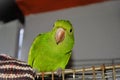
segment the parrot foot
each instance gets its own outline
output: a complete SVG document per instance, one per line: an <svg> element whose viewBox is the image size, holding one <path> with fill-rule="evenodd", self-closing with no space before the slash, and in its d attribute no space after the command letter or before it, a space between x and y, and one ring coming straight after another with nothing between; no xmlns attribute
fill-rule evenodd
<svg viewBox="0 0 120 80"><path fill-rule="evenodd" d="M62 68L58 68L57 71L56 71L58 76L61 77L62 75Z"/></svg>

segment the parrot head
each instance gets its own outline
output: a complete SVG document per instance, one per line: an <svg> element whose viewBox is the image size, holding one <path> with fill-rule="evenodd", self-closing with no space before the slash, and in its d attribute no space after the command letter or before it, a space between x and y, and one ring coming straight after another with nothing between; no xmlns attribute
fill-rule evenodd
<svg viewBox="0 0 120 80"><path fill-rule="evenodd" d="M72 25L70 22L71 21L65 20L58 20L54 23L54 27L53 30L55 30L55 36L56 44L58 44L62 42L62 40L63 42L66 37L73 39L74 42L74 36L73 32L74 32ZM70 39L69 38L69 40L70 40Z"/></svg>

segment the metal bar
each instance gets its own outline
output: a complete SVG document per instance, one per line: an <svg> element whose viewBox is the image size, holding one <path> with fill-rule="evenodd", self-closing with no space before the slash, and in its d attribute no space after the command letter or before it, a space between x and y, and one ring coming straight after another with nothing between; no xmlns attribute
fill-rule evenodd
<svg viewBox="0 0 120 80"><path fill-rule="evenodd" d="M103 65L101 66L102 72L102 80L106 80L105 77L105 66Z"/></svg>
<svg viewBox="0 0 120 80"><path fill-rule="evenodd" d="M52 80L54 80L54 72L52 72Z"/></svg>
<svg viewBox="0 0 120 80"><path fill-rule="evenodd" d="M113 80L116 80L116 76L115 65L113 65Z"/></svg>
<svg viewBox="0 0 120 80"><path fill-rule="evenodd" d="M65 80L65 75L63 70L62 73L62 80Z"/></svg>
<svg viewBox="0 0 120 80"><path fill-rule="evenodd" d="M75 80L75 73L76 73L74 68L73 71L73 80Z"/></svg>
<svg viewBox="0 0 120 80"><path fill-rule="evenodd" d="M64 74L66 74L73 73L73 69L65 69ZM84 68L85 71L92 71L94 69L91 67L87 67L89 68ZM104 66L106 70L109 69L113 69L113 65L111 66ZM76 74L78 72L82 72L84 70L82 69L75 69ZM101 66L97 66L99 67L95 67L95 71L101 70ZM114 67L115 69L120 68L120 64L116 65L114 65ZM51 74L51 72L44 72L45 75ZM42 74L43 73L37 73L38 76ZM55 74L57 74L56 70L54 73Z"/></svg>
<svg viewBox="0 0 120 80"><path fill-rule="evenodd" d="M95 68L95 66L91 67L93 68L93 80L96 80Z"/></svg>
<svg viewBox="0 0 120 80"><path fill-rule="evenodd" d="M83 66L82 73L82 80L85 80L85 68Z"/></svg>
<svg viewBox="0 0 120 80"><path fill-rule="evenodd" d="M44 80L44 72L42 72L42 80Z"/></svg>

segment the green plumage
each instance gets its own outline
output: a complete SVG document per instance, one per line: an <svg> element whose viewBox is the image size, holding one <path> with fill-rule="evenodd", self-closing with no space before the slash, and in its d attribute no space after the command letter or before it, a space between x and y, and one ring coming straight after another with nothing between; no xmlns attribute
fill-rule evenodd
<svg viewBox="0 0 120 80"><path fill-rule="evenodd" d="M53 29L49 32L41 34L38 35L34 40L31 46L28 57L28 64L34 68L35 69L41 72L52 71L54 71L60 68L63 69L65 69L65 67L67 64L71 55L72 50L74 43L74 31L71 23L67 20L57 20L54 24L54 25ZM60 34L61 35L65 35L63 36L61 37L65 39L60 39L60 40L57 44L56 39L55 37L58 29L59 28L61 28L65 30L65 33L62 34L62 30Z"/></svg>

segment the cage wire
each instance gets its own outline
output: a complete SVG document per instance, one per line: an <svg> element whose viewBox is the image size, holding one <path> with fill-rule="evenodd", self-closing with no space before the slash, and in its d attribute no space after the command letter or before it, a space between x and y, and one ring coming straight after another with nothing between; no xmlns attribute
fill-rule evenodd
<svg viewBox="0 0 120 80"><path fill-rule="evenodd" d="M61 76L62 77L60 77L55 74L57 74L56 70L55 72L44 72L44 76L43 73L37 73L37 80L120 80L120 64L114 64L112 65L103 65L97 66L85 67L78 69L66 69L62 71Z"/></svg>

